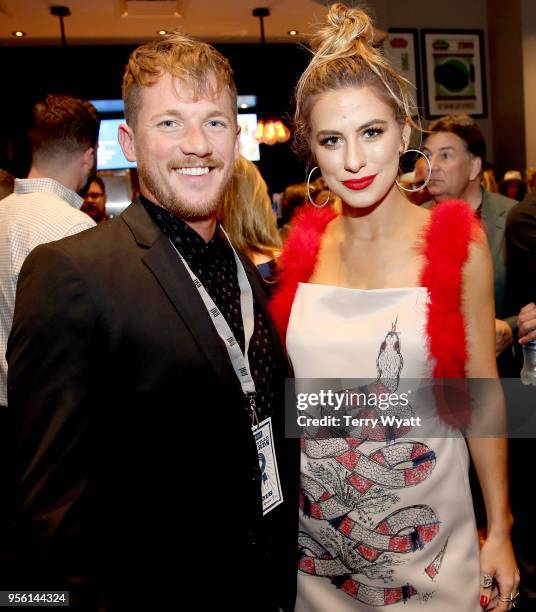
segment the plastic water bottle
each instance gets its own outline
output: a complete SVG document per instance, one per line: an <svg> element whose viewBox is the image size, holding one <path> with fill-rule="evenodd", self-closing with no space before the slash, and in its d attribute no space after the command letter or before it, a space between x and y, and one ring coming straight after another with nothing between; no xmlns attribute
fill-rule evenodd
<svg viewBox="0 0 536 612"><path fill-rule="evenodd" d="M524 358L523 367L520 374L521 380L524 385L532 385L536 386L536 340L523 345L523 354Z"/></svg>

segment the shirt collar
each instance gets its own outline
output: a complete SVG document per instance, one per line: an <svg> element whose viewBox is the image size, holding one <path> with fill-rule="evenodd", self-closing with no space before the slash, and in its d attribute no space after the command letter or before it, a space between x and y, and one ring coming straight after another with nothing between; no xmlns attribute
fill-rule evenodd
<svg viewBox="0 0 536 612"><path fill-rule="evenodd" d="M193 229L182 219L163 207L157 205L140 194L140 200L151 217L164 233L173 239L174 244L178 247L180 246L195 245L196 248L208 251L216 246L222 246L228 242L222 238L219 223L213 237L207 242Z"/></svg>
<svg viewBox="0 0 536 612"><path fill-rule="evenodd" d="M483 207L484 197L485 193L483 188L481 187L480 191L481 197L480 202L478 206L475 211L475 216L479 219L483 218L482 217Z"/></svg>
<svg viewBox="0 0 536 612"><path fill-rule="evenodd" d="M51 193L56 195L65 201L74 208L80 209L84 200L76 193L52 178L34 178L32 179L15 179L15 193L20 195L34 193L38 192L43 193Z"/></svg>

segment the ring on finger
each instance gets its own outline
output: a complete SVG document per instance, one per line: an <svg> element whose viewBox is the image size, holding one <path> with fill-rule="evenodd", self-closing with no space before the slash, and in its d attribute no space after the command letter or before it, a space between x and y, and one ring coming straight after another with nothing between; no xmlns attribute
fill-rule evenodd
<svg viewBox="0 0 536 612"><path fill-rule="evenodd" d="M505 598L499 596L499 601L504 603L509 604L508 609L514 608L516 607L516 603L515 599Z"/></svg>
<svg viewBox="0 0 536 612"><path fill-rule="evenodd" d="M482 588L489 588L492 586L493 582L493 576L488 574L481 574L480 584Z"/></svg>

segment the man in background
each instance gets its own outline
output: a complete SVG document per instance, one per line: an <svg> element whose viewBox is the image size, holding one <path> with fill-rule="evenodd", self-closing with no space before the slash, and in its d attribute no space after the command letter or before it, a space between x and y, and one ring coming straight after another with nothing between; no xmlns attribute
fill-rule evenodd
<svg viewBox="0 0 536 612"><path fill-rule="evenodd" d="M106 209L106 193L105 184L102 178L98 176L94 176L91 180L89 187L84 197L84 202L81 208L81 210L93 219L98 224L107 220Z"/></svg>
<svg viewBox="0 0 536 612"><path fill-rule="evenodd" d="M508 283L509 305L514 312L518 312L527 305L536 301L536 193L530 193L510 210L507 220L506 231L506 241L508 256Z"/></svg>
<svg viewBox="0 0 536 612"><path fill-rule="evenodd" d="M509 307L515 312L519 312L519 336L522 344L536 340L536 194L532 191L509 211L506 226L506 242L508 257L507 267ZM521 584L520 588L527 605L520 610L532 611L536 609L536 552L531 539L527 537L528 530L532 529L534 513L532 507L527 503L526 488L526 473L527 461L534 449L534 439L530 438L511 439L509 448L510 456L511 503L514 516L513 540L521 576ZM528 404L529 412L533 412L536 401L536 387L531 386L524 390L529 395ZM519 373L523 363L522 354L517 365Z"/></svg>
<svg viewBox="0 0 536 612"><path fill-rule="evenodd" d="M454 115L443 117L430 123L423 145L423 151L429 158L431 165L431 177L427 187L433 200L422 205L428 209L446 200L465 200L481 220L487 237L492 256L494 272L494 290L496 317L496 354L498 358L499 373L503 376L512 375L511 368L512 358L504 351L512 345L517 324L517 312L508 310L506 299L506 251L504 235L506 219L508 212L516 202L499 194L485 191L481 186L481 178L486 156L486 149L484 137L478 125L468 115Z"/></svg>
<svg viewBox="0 0 536 612"><path fill-rule="evenodd" d="M17 283L20 270L28 254L38 245L57 240L92 227L96 224L79 210L84 200L76 193L85 186L90 175L94 172L99 126L97 111L89 102L75 97L60 95L50 95L33 107L33 122L28 134L32 157L31 167L27 179L15 179L15 192L3 199L0 209L0 411L4 412L7 405L7 363L5 357L8 338L12 323Z"/></svg>
<svg viewBox="0 0 536 612"><path fill-rule="evenodd" d="M246 257L235 252L217 223L217 210L239 154L236 89L229 62L214 48L174 32L133 50L123 80L126 122L118 134L126 158L137 163L141 195L121 215L88 232L37 248L28 258L21 272L16 310L8 349L10 402L14 415L13 437L17 443L15 487L6 497L13 506L10 544L12 584L40 588L58 584L71 591L71 609L105 612L172 609L188 599L190 609L268 612L293 609L297 561L298 443L284 439L283 401L286 360L266 309L266 297L258 274ZM285 470L287 451L293 468Z"/></svg>

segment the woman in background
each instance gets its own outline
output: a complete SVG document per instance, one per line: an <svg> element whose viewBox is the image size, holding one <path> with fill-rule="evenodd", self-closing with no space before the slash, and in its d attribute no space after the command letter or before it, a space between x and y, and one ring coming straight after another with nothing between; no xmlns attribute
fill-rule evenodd
<svg viewBox="0 0 536 612"><path fill-rule="evenodd" d="M527 189L528 193L532 193L536 191L536 168L532 167L529 167L526 171L526 181Z"/></svg>
<svg viewBox="0 0 536 612"><path fill-rule="evenodd" d="M327 208L306 210L297 218L281 258L281 281L272 304L272 314L285 341L299 386L309 379L364 379L367 396L395 393L405 379L496 378L492 272L490 256L481 230L465 202L447 202L430 212L410 203L397 184L401 156L409 147L413 109L409 87L372 45L373 30L367 13L335 3L329 10L327 21L312 40L313 58L297 85L295 123L297 145L320 170L330 190L342 200L342 215ZM302 437L300 539L297 612L340 612L371 611L392 606L394 610L477 612L481 607L509 610L517 595L518 574L510 539L512 519L508 504L505 439L469 437L468 443L484 492L488 522L488 537L480 553L467 475L469 459L465 439L452 433L449 407L440 401L440 394L430 394L434 428L424 434L416 424L404 430L360 423L344 434L334 432L334 437ZM492 598L493 581L499 587L499 596ZM379 416L378 410L368 408L366 416ZM410 402L406 416L414 413Z"/></svg>
<svg viewBox="0 0 536 612"><path fill-rule="evenodd" d="M279 220L279 234L284 245L292 226L291 221L296 211L307 203L307 186L305 182L300 184L294 184L287 186L282 195L281 202L281 216Z"/></svg>
<svg viewBox="0 0 536 612"><path fill-rule="evenodd" d="M500 193L505 196L516 201L520 201L523 200L527 192L527 186L523 179L521 172L517 170L510 170L505 173L503 178L498 187Z"/></svg>
<svg viewBox="0 0 536 612"><path fill-rule="evenodd" d="M495 177L495 173L492 167L488 167L483 171L481 183L482 187L487 191L494 193L498 193L499 189Z"/></svg>
<svg viewBox="0 0 536 612"><path fill-rule="evenodd" d="M270 281L276 266L276 260L280 253L282 244L277 228L277 224L266 184L255 164L241 156L235 165L234 173L230 184L225 193L219 209L219 218L222 225L227 232L234 247L243 251L257 267L264 279Z"/></svg>

